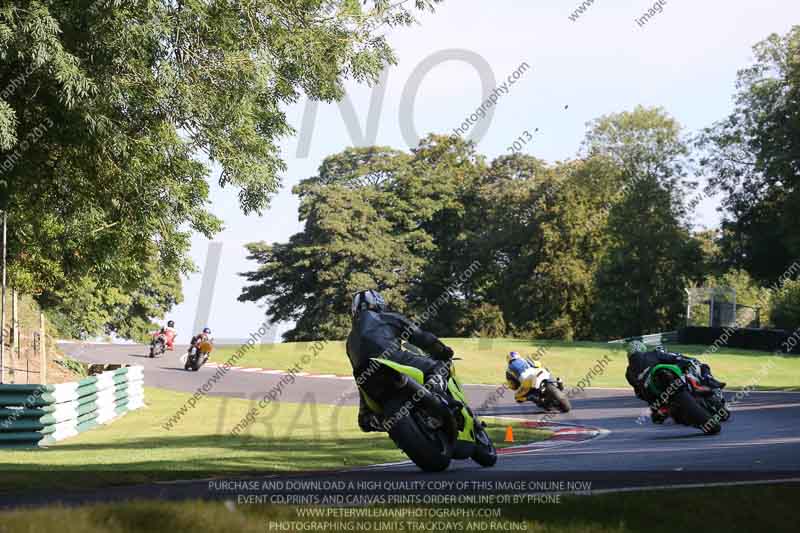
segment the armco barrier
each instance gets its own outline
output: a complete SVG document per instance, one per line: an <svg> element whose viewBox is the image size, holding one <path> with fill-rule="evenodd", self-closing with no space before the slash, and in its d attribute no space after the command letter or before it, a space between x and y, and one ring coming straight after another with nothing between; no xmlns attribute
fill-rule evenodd
<svg viewBox="0 0 800 533"><path fill-rule="evenodd" d="M53 385L0 385L0 448L34 447L48 445L109 422L129 411L137 409L144 405L143 366L129 366L101 373L76 382Z"/></svg>

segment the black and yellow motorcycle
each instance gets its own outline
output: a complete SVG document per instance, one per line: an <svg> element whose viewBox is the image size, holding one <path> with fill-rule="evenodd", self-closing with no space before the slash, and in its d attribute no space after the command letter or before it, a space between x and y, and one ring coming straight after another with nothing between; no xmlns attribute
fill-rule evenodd
<svg viewBox="0 0 800 533"><path fill-rule="evenodd" d="M449 371L447 393L442 395L425 386L424 374L420 369L400 364L384 358L372 358L370 366L374 371L369 380L382 382L380 387L360 387L370 409L382 418L384 427L395 444L423 471L436 472L445 470L453 459L471 459L485 467L494 466L497 460L497 452L486 430L486 426L469 407L463 389L457 378L453 359L444 363ZM371 396L365 389L381 391Z"/></svg>

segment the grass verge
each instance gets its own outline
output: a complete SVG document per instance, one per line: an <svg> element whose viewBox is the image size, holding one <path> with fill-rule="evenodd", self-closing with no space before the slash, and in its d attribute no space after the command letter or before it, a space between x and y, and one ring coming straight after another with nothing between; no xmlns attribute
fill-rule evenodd
<svg viewBox="0 0 800 533"><path fill-rule="evenodd" d="M563 496L557 504L501 506L499 518L382 518L332 519L327 524L320 520L312 529L280 528L275 524L287 524L298 519L295 508L282 506L228 506L218 502L195 501L179 502L135 502L123 504L88 505L78 508L50 507L39 509L0 512L0 532L23 532L56 531L60 533L124 533L142 531L202 531L209 533L236 531L244 533L271 531L406 531L513 531L619 533L639 531L671 533L678 531L730 532L735 531L795 531L800 518L800 508L795 504L800 496L799 485L716 488L583 496ZM311 519L299 519L310 526ZM341 524L349 524L351 529L344 528Z"/></svg>
<svg viewBox="0 0 800 533"><path fill-rule="evenodd" d="M147 407L127 414L109 425L89 431L45 449L0 451L0 492L19 489L93 487L111 484L143 483L150 481L195 478L213 475L344 468L406 459L386 435L377 433L364 434L357 428L357 407L293 403L272 403L262 412L247 434L231 436L230 431L254 404L246 400L206 396L170 430L163 426L192 395L158 389L146 388ZM550 432L526 428L514 422L516 443L541 440L550 437ZM501 447L506 421L500 419L486 419L495 442Z"/></svg>
<svg viewBox="0 0 800 533"><path fill-rule="evenodd" d="M507 352L515 350L525 355L540 354L544 364L569 385L575 385L589 373L599 360L608 357L609 363L601 375L592 377L590 387L629 387L624 377L627 360L626 352L617 345L587 342L534 341L511 339L444 339L462 360L457 362L457 372L464 383L500 384L504 379ZM698 357L712 365L715 375L728 383L730 388L739 388L752 384L753 378L758 377L757 390L800 390L800 357L775 355L770 353L724 348L716 353L703 355L705 346L670 346L671 350ZM259 367L273 369L286 369L298 364L304 355L312 353L310 342L257 345L236 362L237 366ZM301 370L306 372L351 375L351 370L342 341L325 342L324 348ZM221 363L229 359L238 347L222 345L213 356L214 361ZM772 363L767 373L761 373L762 369L768 362Z"/></svg>

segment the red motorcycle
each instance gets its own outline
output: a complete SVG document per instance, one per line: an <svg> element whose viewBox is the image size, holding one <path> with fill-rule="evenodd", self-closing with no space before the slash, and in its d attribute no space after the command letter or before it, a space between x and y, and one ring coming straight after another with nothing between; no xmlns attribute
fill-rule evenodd
<svg viewBox="0 0 800 533"><path fill-rule="evenodd" d="M171 346L175 336L175 334L171 331L162 329L162 330L152 333L152 339L150 345L149 357L152 358L165 353L168 345Z"/></svg>

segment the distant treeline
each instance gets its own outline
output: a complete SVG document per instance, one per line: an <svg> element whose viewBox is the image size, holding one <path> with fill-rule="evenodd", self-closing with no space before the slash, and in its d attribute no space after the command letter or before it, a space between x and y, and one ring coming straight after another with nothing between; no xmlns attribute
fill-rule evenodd
<svg viewBox="0 0 800 533"><path fill-rule="evenodd" d="M428 135L410 153L386 147L351 148L324 160L317 175L303 180L293 191L301 198L300 216L305 228L286 243L252 243L247 247L258 268L244 275L248 282L239 300L264 300L273 319L296 323L284 336L289 340L344 338L348 330L350 294L369 286L380 290L395 309L411 314L420 313L456 282L459 290L425 324L441 336L506 335L558 338L600 339L675 329L685 321L687 287L704 285L736 287L740 304L762 304L762 322L789 329L800 325L800 285L795 276L773 288L800 255L800 217L796 217L800 188L800 26L784 37L773 35L755 47L757 63L741 71L733 114L699 133L685 135L677 121L660 108L643 108L603 116L591 123L576 159L549 164L529 155L513 154L489 161L459 136ZM725 215L720 229L696 232L690 228L698 197L720 194ZM701 191L693 177L710 176L709 186ZM472 265L481 265L465 279L461 274Z"/></svg>

